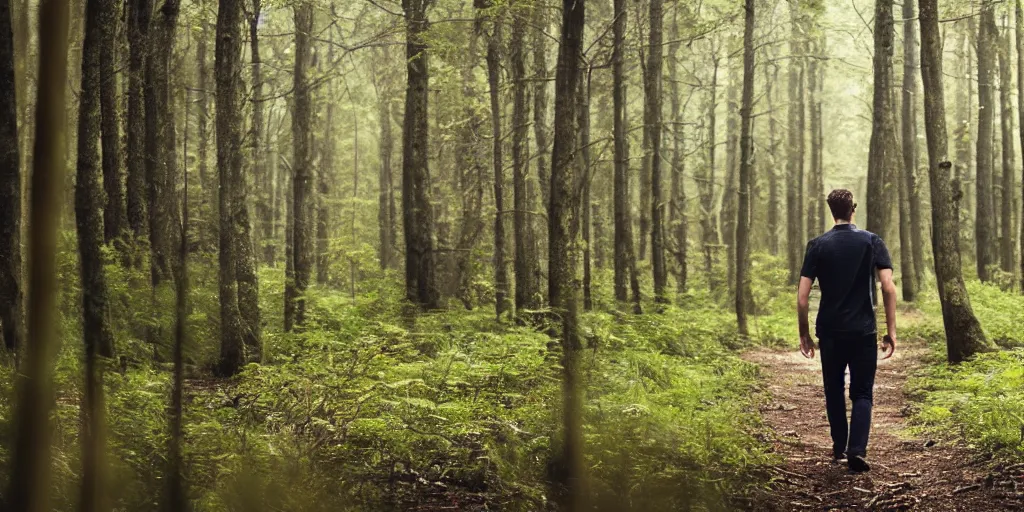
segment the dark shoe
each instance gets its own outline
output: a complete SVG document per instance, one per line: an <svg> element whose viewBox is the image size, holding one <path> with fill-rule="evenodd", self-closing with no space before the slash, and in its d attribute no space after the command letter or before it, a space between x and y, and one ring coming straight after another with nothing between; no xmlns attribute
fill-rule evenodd
<svg viewBox="0 0 1024 512"><path fill-rule="evenodd" d="M832 459L834 463L846 463L847 459L847 455L843 452L833 452Z"/></svg>
<svg viewBox="0 0 1024 512"><path fill-rule="evenodd" d="M848 456L848 466L850 470L857 473L870 471L870 466L868 462L861 456L858 455Z"/></svg>

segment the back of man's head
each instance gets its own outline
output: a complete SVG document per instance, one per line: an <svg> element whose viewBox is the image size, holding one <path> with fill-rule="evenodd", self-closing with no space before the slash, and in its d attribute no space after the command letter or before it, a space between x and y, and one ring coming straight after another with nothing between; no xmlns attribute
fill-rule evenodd
<svg viewBox="0 0 1024 512"><path fill-rule="evenodd" d="M827 202L835 220L850 221L857 205L853 200L853 196L852 192L846 189L836 189L831 191L827 198Z"/></svg>

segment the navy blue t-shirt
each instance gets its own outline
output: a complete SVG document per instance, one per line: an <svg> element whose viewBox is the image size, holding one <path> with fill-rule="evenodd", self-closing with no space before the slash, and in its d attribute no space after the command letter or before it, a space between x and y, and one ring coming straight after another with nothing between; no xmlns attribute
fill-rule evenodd
<svg viewBox="0 0 1024 512"><path fill-rule="evenodd" d="M836 224L833 229L814 239L808 243L800 276L818 280L821 295L816 324L816 333L819 338L865 336L877 333L875 313L875 283L876 269L893 269L890 255L882 239L877 235L868 231L858 229L853 224Z"/></svg>

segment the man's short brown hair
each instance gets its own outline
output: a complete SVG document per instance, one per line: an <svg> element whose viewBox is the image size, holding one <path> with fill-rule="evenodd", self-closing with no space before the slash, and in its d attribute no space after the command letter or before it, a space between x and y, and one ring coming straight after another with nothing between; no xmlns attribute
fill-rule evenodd
<svg viewBox="0 0 1024 512"><path fill-rule="evenodd" d="M852 192L846 189L835 189L827 196L827 202L833 215L834 219L850 221L857 205L853 200L853 196Z"/></svg>

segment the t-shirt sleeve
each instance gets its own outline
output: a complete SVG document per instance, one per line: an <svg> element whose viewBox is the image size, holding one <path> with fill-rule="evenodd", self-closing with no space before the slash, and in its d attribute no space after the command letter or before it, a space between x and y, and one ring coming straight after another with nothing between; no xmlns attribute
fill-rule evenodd
<svg viewBox="0 0 1024 512"><path fill-rule="evenodd" d="M816 279L818 269L817 254L814 249L813 240L807 243L807 245L800 276L810 278L812 281Z"/></svg>
<svg viewBox="0 0 1024 512"><path fill-rule="evenodd" d="M893 269L893 266L890 254L884 242L877 234L872 240L874 264L876 269Z"/></svg>

